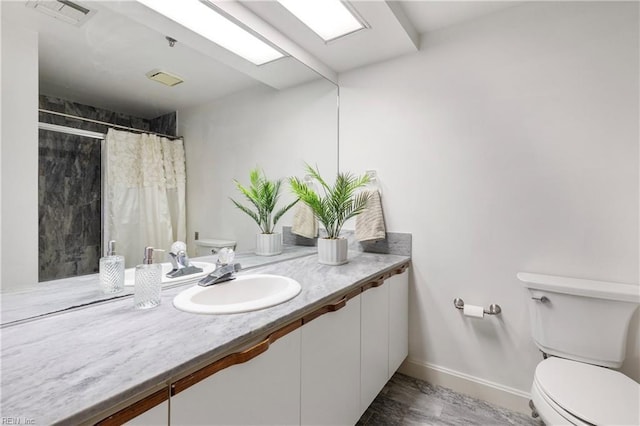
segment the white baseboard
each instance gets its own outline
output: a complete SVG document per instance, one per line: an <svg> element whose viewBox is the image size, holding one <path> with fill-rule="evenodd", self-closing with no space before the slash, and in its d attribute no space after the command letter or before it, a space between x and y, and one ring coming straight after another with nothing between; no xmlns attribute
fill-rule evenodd
<svg viewBox="0 0 640 426"><path fill-rule="evenodd" d="M442 386L453 390L459 393L471 396L488 402L492 404L518 412L526 414L532 414L528 404L531 398L530 394L522 391L442 367L408 358L403 363L398 371L409 376L417 378L428 382L432 384Z"/></svg>

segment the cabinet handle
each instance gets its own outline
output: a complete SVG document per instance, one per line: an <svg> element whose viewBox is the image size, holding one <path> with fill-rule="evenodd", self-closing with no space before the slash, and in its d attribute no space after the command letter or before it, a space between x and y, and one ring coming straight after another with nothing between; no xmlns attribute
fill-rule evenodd
<svg viewBox="0 0 640 426"><path fill-rule="evenodd" d="M408 261L407 263L406 263L402 265L394 271L394 275L396 274L400 274L404 272L408 269L409 265Z"/></svg>
<svg viewBox="0 0 640 426"><path fill-rule="evenodd" d="M173 396L218 372L234 365L244 363L261 354L268 350L270 343L270 337L267 338L253 346L241 352L231 354L197 371L186 377L175 382L171 386L171 395Z"/></svg>
<svg viewBox="0 0 640 426"><path fill-rule="evenodd" d="M226 368L247 362L261 354L267 351L271 343L296 329L302 325L302 321L298 320L272 333L263 340L246 350L228 355L175 382L171 384L171 395L173 396L193 385Z"/></svg>
<svg viewBox="0 0 640 426"><path fill-rule="evenodd" d="M377 280L376 280L371 283L371 287L374 288L378 287L384 284L385 280L386 279L381 278Z"/></svg>
<svg viewBox="0 0 640 426"><path fill-rule="evenodd" d="M235 361L232 365L244 363L267 351L271 342L270 336L253 346L243 351L236 354L233 354L230 356L235 357Z"/></svg>
<svg viewBox="0 0 640 426"><path fill-rule="evenodd" d="M361 286L361 292L363 292L372 288L380 287L380 286L384 284L385 280L385 276L381 276L376 279L368 282Z"/></svg>
<svg viewBox="0 0 640 426"><path fill-rule="evenodd" d="M302 323L305 324L325 314L330 312L334 312L339 310L346 306L346 304L349 299L349 295L346 295L334 303L328 304L307 315L302 318Z"/></svg>
<svg viewBox="0 0 640 426"><path fill-rule="evenodd" d="M327 305L329 312L334 312L341 309L346 306L347 301L347 297L345 296L338 301L332 304L328 305Z"/></svg>
<svg viewBox="0 0 640 426"><path fill-rule="evenodd" d="M167 388L164 388L144 398L98 422L94 424L97 426L110 426L121 425L131 420L152 408L153 408L165 401L169 400L169 393Z"/></svg>

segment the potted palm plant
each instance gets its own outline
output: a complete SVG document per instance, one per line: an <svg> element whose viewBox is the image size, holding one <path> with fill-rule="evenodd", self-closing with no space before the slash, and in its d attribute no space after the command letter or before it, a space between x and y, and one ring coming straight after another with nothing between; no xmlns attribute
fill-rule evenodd
<svg viewBox="0 0 640 426"><path fill-rule="evenodd" d="M274 232L276 224L283 215L292 207L297 203L297 199L274 213L281 189L282 179L273 181L266 178L265 174L257 168L250 171L250 183L249 187L243 186L239 181L235 180L234 181L239 192L253 205L254 209L243 205L231 198L236 207L251 217L257 224L260 229L261 233L257 234L256 241L256 254L260 255L269 256L282 253L282 234Z"/></svg>
<svg viewBox="0 0 640 426"><path fill-rule="evenodd" d="M309 206L318 220L326 230L327 236L318 240L318 256L320 264L339 265L347 263L348 243L346 239L340 237L341 229L347 220L360 214L366 207L369 197L368 191L357 193L358 189L366 185L369 181L369 177L365 175L357 177L349 173L337 173L334 185L330 186L321 176L317 168L313 168L307 164L306 169L309 175L318 181L322 189L323 194L318 194L301 180L294 176L288 180L294 194L303 202Z"/></svg>

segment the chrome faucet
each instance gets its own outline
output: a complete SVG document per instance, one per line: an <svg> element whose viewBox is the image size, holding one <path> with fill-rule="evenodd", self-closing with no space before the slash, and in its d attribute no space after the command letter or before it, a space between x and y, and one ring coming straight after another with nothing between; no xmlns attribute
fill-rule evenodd
<svg viewBox="0 0 640 426"><path fill-rule="evenodd" d="M169 252L170 258L172 265L172 270L165 275L170 278L175 278L180 276L184 276L203 272L203 269L195 266L191 265L189 258L184 250L178 250L177 253Z"/></svg>
<svg viewBox="0 0 640 426"><path fill-rule="evenodd" d="M242 269L240 263L233 263L235 255L233 250L229 248L222 248L218 255L218 259L216 262L216 269L198 282L198 285L205 287L235 279L235 272L236 272Z"/></svg>
<svg viewBox="0 0 640 426"><path fill-rule="evenodd" d="M241 270L241 266L240 263L228 264L224 264L216 263L216 269L198 282L198 285L205 287L235 279L235 272Z"/></svg>

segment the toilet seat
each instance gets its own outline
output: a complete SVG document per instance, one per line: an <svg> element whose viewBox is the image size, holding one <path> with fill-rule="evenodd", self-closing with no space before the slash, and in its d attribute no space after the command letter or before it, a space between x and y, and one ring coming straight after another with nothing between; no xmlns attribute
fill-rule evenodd
<svg viewBox="0 0 640 426"><path fill-rule="evenodd" d="M592 426L578 418L573 416L554 402L547 396L544 393L536 382L534 382L531 392L531 398L537 412L546 425L556 425Z"/></svg>
<svg viewBox="0 0 640 426"><path fill-rule="evenodd" d="M546 419L549 424L561 423L603 425L611 424L622 425L640 425L640 385L628 377L616 371L601 367L555 357L551 357L538 364L535 372L532 392L536 406L544 417L559 415L554 419ZM538 407L544 404L548 407ZM549 413L549 409L556 413Z"/></svg>

